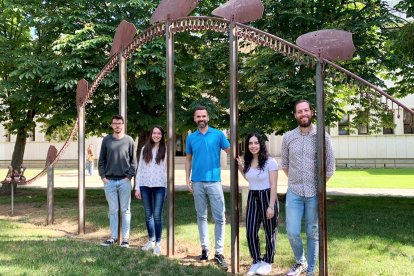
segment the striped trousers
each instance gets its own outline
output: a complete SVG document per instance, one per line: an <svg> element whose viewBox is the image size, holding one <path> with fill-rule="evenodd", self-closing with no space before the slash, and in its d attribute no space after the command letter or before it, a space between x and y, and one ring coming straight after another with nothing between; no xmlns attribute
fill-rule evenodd
<svg viewBox="0 0 414 276"><path fill-rule="evenodd" d="M246 215L246 234L248 243L249 251L254 263L256 263L262 260L268 263L273 263L276 250L276 241L279 211L279 207L277 203L274 205L275 214L272 219L266 219L266 211L269 205L270 195L270 188L265 190L250 190L248 195ZM266 242L266 253L262 259L261 255L259 237L258 233L260 226L263 222Z"/></svg>

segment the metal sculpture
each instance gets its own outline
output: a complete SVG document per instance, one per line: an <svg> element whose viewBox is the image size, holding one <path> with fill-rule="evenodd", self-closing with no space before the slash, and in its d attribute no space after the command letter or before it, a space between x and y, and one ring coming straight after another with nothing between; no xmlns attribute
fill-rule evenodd
<svg viewBox="0 0 414 276"><path fill-rule="evenodd" d="M212 11L212 15L218 16L226 19L233 22L245 23L254 21L262 18L264 8L262 2L259 0L230 0L221 6Z"/></svg>
<svg viewBox="0 0 414 276"><path fill-rule="evenodd" d="M50 144L48 151L46 160L47 172L47 208L48 212L47 221L47 225L53 224L54 222L54 167L50 165L56 157L57 155L57 150L55 146L51 145Z"/></svg>
<svg viewBox="0 0 414 276"><path fill-rule="evenodd" d="M150 20L151 24L159 22L165 21L166 59L166 82L167 114L167 182L168 210L167 246L167 256L173 256L175 251L174 246L174 209L175 202L174 198L175 176L175 121L175 101L174 78L174 34L170 30L171 26L170 21L186 16L192 12L197 5L197 1L193 0L163 0L159 5L153 14ZM159 28L157 33L161 33Z"/></svg>
<svg viewBox="0 0 414 276"><path fill-rule="evenodd" d="M238 39L237 39L235 22L239 22L244 23L254 21L261 18L263 14L263 5L260 0L230 0L221 6L213 10L212 14L216 16L222 17L230 21L229 31L230 83L230 142L231 146L230 151L230 173L231 213L231 270L233 274L238 273L239 269L240 252L239 247L240 242L239 231L239 219L240 215L238 171L238 166L235 158L239 155L238 150L238 68Z"/></svg>
<svg viewBox="0 0 414 276"><path fill-rule="evenodd" d="M323 30L312 32L302 35L296 39L296 44L305 49L322 58L334 61L348 60L351 59L356 49L353 43L352 37L352 33L343 30L327 29Z"/></svg>
<svg viewBox="0 0 414 276"><path fill-rule="evenodd" d="M137 31L135 25L124 20L120 23L120 24L116 30L113 41L111 49L110 54L111 57L116 54L123 51L127 45L128 45L133 41Z"/></svg>
<svg viewBox="0 0 414 276"><path fill-rule="evenodd" d="M175 202L174 198L175 176L175 149L176 145L175 140L175 101L174 78L174 35L170 31L170 21L166 21L165 35L166 45L166 87L167 109L167 178L168 212L167 245L167 256L173 256L175 251L174 240L174 231L175 219L174 210Z"/></svg>
<svg viewBox="0 0 414 276"><path fill-rule="evenodd" d="M26 168L25 166L21 165L19 169L14 169L13 171L13 167L10 164L8 167L8 171L5 178L1 183L3 184L1 185L11 185L11 216L15 215L14 214L14 186L18 184L26 181L26 177L24 175Z"/></svg>
<svg viewBox="0 0 414 276"><path fill-rule="evenodd" d="M340 30L321 30L302 35L295 41L299 46L311 52L319 57L316 68L316 80L317 114L317 172L318 196L319 252L319 271L321 275L328 275L327 237L326 208L326 175L325 130L325 103L324 80L324 73L323 71L324 63L323 59L338 60L344 60L351 59L355 51L352 39L352 33Z"/></svg>
<svg viewBox="0 0 414 276"><path fill-rule="evenodd" d="M196 7L198 2L197 0L162 0L152 15L150 21L151 25L158 22L169 21L188 16Z"/></svg>
<svg viewBox="0 0 414 276"><path fill-rule="evenodd" d="M167 46L167 76L173 76L173 37L179 32L193 32L209 30L229 35L232 44L238 39L271 49L295 63L316 69L318 79L316 85L318 90L323 90L323 81L320 81L324 75L329 75L333 78L351 86L358 85L360 93L353 100L369 99L373 106L384 109L391 109L396 104L399 117L400 108L413 115L414 111L390 96L381 89L331 61L345 59L348 55L332 51L331 47L326 48L318 47L317 52L313 49L302 47L286 41L278 37L240 23L247 22L258 16L257 10L251 12L247 7L254 2L257 6L257 0L247 1L230 1L214 11L215 15L222 16L227 19L203 16L193 17L185 17L196 7L196 1L179 1L167 0L162 2L150 20L154 25L138 34L132 39L130 35L125 36L132 42L122 44L118 47L113 46L113 51L108 62L98 74L79 103L79 107L84 107L105 77L119 65L122 58L126 60L135 50L157 38L165 35ZM168 107L168 132L172 133L174 129L174 115L173 111L174 101L174 84L173 77L167 79ZM72 140L78 126L82 128L83 121L78 118L68 139L53 161L52 165L57 162ZM170 181L173 174L174 139L169 136L169 155L172 159L168 160L169 171L167 176ZM168 230L173 234L173 215L173 210L169 207L170 220ZM29 184L46 173L46 168L33 178L20 184ZM173 254L173 240L168 240L168 255ZM316 34L315 38L324 32L329 34L335 38L336 31L326 30ZM169 185L169 201L173 200L173 186ZM238 263L232 260L232 273L238 270ZM237 125L233 118L237 116L237 110L232 110L231 123ZM233 130L231 140L237 140L237 132ZM237 53L231 53L231 58L237 60ZM237 84L236 74L230 82ZM237 86L233 86L230 91L237 91ZM299 42L307 36L298 39L298 44L304 45ZM231 101L237 102L237 97L233 97ZM323 97L316 100L323 103ZM238 211L233 209L232 216ZM323 116L317 120L323 122ZM232 253L232 259L238 256ZM327 269L320 273L327 273Z"/></svg>
<svg viewBox="0 0 414 276"><path fill-rule="evenodd" d="M119 77L119 114L123 116L125 123L124 125L126 134L127 130L127 111L126 113L127 99L126 95L127 93L127 85L126 81L127 77L127 69L126 58L124 55L124 48L128 45L133 41L136 34L136 29L135 25L124 20L123 20L117 28L114 37L111 49L110 56L117 54L118 55Z"/></svg>
<svg viewBox="0 0 414 276"><path fill-rule="evenodd" d="M277 53L281 54L293 62L312 68L316 67L318 56L301 47L276 36L246 25L235 22L236 37L263 47L269 48ZM380 101L384 108L392 108L397 107L398 116L399 118L401 109L414 116L414 111L398 100L389 95L381 89L355 74L329 60L324 58L325 70L326 74L339 81L350 86L358 85L361 89L360 97L362 98L371 96ZM169 31L174 34L182 32L211 31L226 34L231 22L227 20L215 17L197 16L199 17L191 17L181 18L170 22ZM165 23L158 23L137 34L132 42L124 48L124 56L127 58L137 49L157 38L165 35L166 27ZM86 103L96 90L107 75L115 69L118 63L118 55L113 55L91 83L84 103ZM53 164L59 161L59 160L72 141L77 131L78 121L76 121L67 140L60 150ZM45 168L31 179L18 185L28 185L37 180L45 174L47 168Z"/></svg>
<svg viewBox="0 0 414 276"><path fill-rule="evenodd" d="M78 81L76 93L76 98L78 117L78 176L78 234L85 234L85 105L87 100L88 90L88 85L87 80L83 79Z"/></svg>

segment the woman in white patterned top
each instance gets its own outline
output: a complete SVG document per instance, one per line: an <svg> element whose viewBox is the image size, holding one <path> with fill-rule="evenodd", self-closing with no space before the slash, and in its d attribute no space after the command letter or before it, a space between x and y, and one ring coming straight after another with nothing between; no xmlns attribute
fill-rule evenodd
<svg viewBox="0 0 414 276"><path fill-rule="evenodd" d="M268 156L264 138L256 132L246 136L244 162L238 157L239 170L249 183L249 190L246 213L246 233L250 255L253 259L253 263L246 275L253 275L257 274L264 275L270 273L272 269L271 264L273 263L276 250L276 238L278 222L277 180L278 173L276 160ZM258 232L261 224L263 224L266 242L266 252L264 256L261 256Z"/></svg>
<svg viewBox="0 0 414 276"><path fill-rule="evenodd" d="M147 231L148 233L148 242L141 248L146 251L153 249L153 253L156 255L160 255L161 251L162 217L162 211L166 193L167 176L166 173L166 149L164 131L160 126L154 126L152 130L151 137L142 149L136 174L135 181L135 197L138 199L142 199L144 205Z"/></svg>

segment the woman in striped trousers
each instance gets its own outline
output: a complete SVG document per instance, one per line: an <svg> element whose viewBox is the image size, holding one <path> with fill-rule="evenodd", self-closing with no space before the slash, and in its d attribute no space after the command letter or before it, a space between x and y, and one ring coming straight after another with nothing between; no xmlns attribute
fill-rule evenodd
<svg viewBox="0 0 414 276"><path fill-rule="evenodd" d="M249 192L247 204L246 219L246 233L250 255L253 259L253 263L246 275L254 275L256 274L265 275L271 272L272 268L271 264L274 262L274 257L276 250L276 240L278 220L277 181L278 172L277 171L277 164L274 158L269 157L267 151L264 138L260 134L252 133L246 137L244 161L237 157L239 170L243 175L249 184ZM266 252L264 256L261 255L258 232L261 224L263 224L266 242Z"/></svg>

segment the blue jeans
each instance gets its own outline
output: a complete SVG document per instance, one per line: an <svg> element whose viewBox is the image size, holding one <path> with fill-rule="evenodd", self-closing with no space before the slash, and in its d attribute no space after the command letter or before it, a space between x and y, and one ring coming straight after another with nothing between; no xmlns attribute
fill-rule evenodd
<svg viewBox="0 0 414 276"><path fill-rule="evenodd" d="M166 191L166 187L154 187L140 186L140 191L145 211L146 224L149 240L159 242L161 241L162 231L162 211L165 198Z"/></svg>
<svg viewBox="0 0 414 276"><path fill-rule="evenodd" d="M192 182L192 185L195 207L197 214L197 221L200 241L201 243L202 249L209 250L209 235L207 219L207 197L209 198L212 215L215 225L215 254L223 254L225 225L225 205L223 191L221 182Z"/></svg>
<svg viewBox="0 0 414 276"><path fill-rule="evenodd" d="M94 161L88 161L88 173L89 175L93 175L94 163Z"/></svg>
<svg viewBox="0 0 414 276"><path fill-rule="evenodd" d="M111 238L116 239L118 238L118 219L119 205L121 209L122 227L122 236L123 240L128 240L129 238L131 215L130 209L131 193L131 181L126 179L121 179L119 180L110 180L104 185L105 195L108 203L109 209L108 215L110 223Z"/></svg>
<svg viewBox="0 0 414 276"><path fill-rule="evenodd" d="M306 261L301 236L301 224L303 215L305 215L305 221L307 244L307 252L308 272L314 272L318 256L318 243L319 239L318 232L318 202L317 195L310 197L299 196L288 190L286 197L286 229L288 238L297 263L302 263Z"/></svg>

